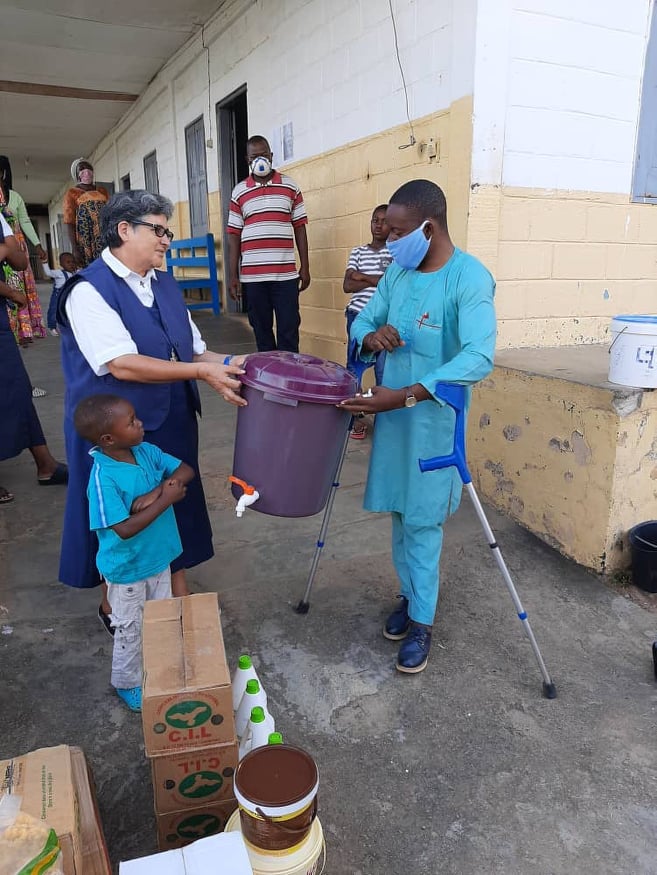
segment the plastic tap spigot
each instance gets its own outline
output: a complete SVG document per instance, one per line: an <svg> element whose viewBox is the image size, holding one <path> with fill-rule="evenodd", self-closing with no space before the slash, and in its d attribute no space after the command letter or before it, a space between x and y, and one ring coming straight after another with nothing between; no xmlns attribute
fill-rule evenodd
<svg viewBox="0 0 657 875"><path fill-rule="evenodd" d="M241 518L246 508L258 500L260 496L255 487L236 477L230 475L228 479L231 482L241 487L243 491L242 495L239 499L236 506L236 517Z"/></svg>

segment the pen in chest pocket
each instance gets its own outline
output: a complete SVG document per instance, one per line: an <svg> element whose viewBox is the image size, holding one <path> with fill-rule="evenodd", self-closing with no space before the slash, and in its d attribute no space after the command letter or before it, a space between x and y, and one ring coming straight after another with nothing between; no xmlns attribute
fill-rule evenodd
<svg viewBox="0 0 657 875"><path fill-rule="evenodd" d="M442 325L430 321L431 317L429 311L423 313L420 317L415 320L418 326L418 330L421 330L423 327L431 329L440 329Z"/></svg>

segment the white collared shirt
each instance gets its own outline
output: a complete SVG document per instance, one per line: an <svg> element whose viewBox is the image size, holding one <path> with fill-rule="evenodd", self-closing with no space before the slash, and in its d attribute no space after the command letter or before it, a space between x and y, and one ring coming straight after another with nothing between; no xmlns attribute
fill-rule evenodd
<svg viewBox="0 0 657 875"><path fill-rule="evenodd" d="M119 356L139 353L136 345L117 312L109 306L92 284L87 281L81 281L73 288L65 304L66 313L77 344L87 362L97 376L106 375L109 371L107 364ZM150 269L144 277L133 272L114 255L108 247L101 252L101 257L110 269L124 281L145 307L152 308L155 298L150 284L156 276L155 270ZM208 349L188 311L193 341L193 351L196 356L202 354Z"/></svg>

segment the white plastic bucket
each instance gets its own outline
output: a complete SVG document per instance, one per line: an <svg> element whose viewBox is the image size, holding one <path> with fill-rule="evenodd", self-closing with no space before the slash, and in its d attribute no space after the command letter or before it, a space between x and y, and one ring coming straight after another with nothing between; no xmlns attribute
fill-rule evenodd
<svg viewBox="0 0 657 875"><path fill-rule="evenodd" d="M610 347L609 382L621 385L640 388L657 388L657 315L619 315L612 319L611 328L612 342Z"/></svg>
<svg viewBox="0 0 657 875"><path fill-rule="evenodd" d="M291 849L276 851L267 851L257 848L245 839L245 844L254 875L320 875L324 871L326 860L326 852L323 832L319 818L315 818L309 834L303 842ZM240 815L238 809L229 818L225 828L227 832L240 830Z"/></svg>

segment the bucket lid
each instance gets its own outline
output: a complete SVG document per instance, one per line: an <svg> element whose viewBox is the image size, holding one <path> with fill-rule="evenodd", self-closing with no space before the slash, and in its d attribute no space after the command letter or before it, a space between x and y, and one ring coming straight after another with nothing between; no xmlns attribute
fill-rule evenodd
<svg viewBox="0 0 657 875"><path fill-rule="evenodd" d="M657 315L651 314L640 315L638 314L626 314L613 317L611 323L611 334L616 335L615 340L624 334L630 337L638 335L653 338L657 335Z"/></svg>
<svg viewBox="0 0 657 875"><path fill-rule="evenodd" d="M640 315L629 315L617 315L613 317L612 322L620 322L636 324L637 323L645 323L653 325L657 325L657 315L652 314Z"/></svg>
<svg viewBox="0 0 657 875"><path fill-rule="evenodd" d="M244 384L273 394L299 401L334 404L354 396L357 389L357 380L345 368L333 362L305 354L281 351L250 354L243 366L246 373L240 377Z"/></svg>
<svg viewBox="0 0 657 875"><path fill-rule="evenodd" d="M314 795L318 784L318 769L314 760L306 751L291 745L278 744L263 746L252 750L239 762L234 775L234 789L239 802L242 797L245 802L261 806L266 812L271 808L285 808L306 800L309 795Z"/></svg>

